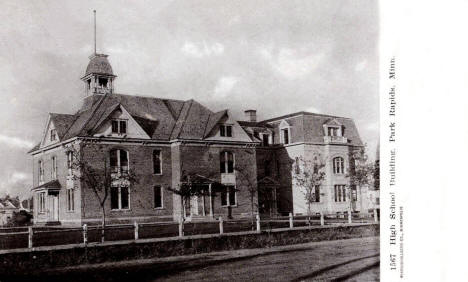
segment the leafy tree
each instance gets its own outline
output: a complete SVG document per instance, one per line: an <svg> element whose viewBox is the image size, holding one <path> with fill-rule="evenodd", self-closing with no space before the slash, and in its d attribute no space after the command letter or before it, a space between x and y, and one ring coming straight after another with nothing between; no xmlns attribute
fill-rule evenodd
<svg viewBox="0 0 468 282"><path fill-rule="evenodd" d="M362 187L371 183L375 172L374 164L369 161L366 151L365 146L359 148L351 153L351 158L350 167L346 176L350 180L349 182L351 186L355 186L358 190L360 194L360 199L362 199ZM348 186L348 191L350 202L350 211L353 199L350 187Z"/></svg>
<svg viewBox="0 0 468 282"><path fill-rule="evenodd" d="M293 181L297 186L302 188L301 190L304 195L307 206L307 212L310 221L311 209L311 204L316 201L316 197L320 196L315 194L315 190L316 186L320 186L325 178L326 174L323 170L325 166L325 162L320 155L315 155L313 160L307 160L302 157L297 157L293 164L294 168L293 175Z"/></svg>
<svg viewBox="0 0 468 282"><path fill-rule="evenodd" d="M104 242L105 237L106 215L106 211L107 201L111 193L111 188L118 186L132 187L137 182L137 178L134 172L131 168L125 170L121 168L117 171L113 171L108 162L108 155L102 155L102 166L98 166L99 162L89 162L90 156L85 155L85 150L79 150L73 145L68 152L72 152L73 156L71 162L72 172L72 179L79 181L92 191L100 206L101 210L101 230L101 241ZM83 141L82 148L88 147L86 146L90 145Z"/></svg>

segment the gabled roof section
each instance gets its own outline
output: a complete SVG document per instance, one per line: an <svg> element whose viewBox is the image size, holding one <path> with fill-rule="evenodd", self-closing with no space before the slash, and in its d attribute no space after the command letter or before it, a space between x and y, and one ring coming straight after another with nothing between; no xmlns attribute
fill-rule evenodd
<svg viewBox="0 0 468 282"><path fill-rule="evenodd" d="M47 182L43 184L33 188L32 190L43 189L57 189L57 190L61 188L61 185L59 181L57 180L54 180Z"/></svg>
<svg viewBox="0 0 468 282"><path fill-rule="evenodd" d="M210 114L207 124L204 134L204 137L207 137L214 128L220 121L220 120L228 114L228 111L226 110L222 110L222 111L212 114Z"/></svg>
<svg viewBox="0 0 468 282"><path fill-rule="evenodd" d="M324 124L332 126L342 126L342 122L341 124L336 118L332 118L330 119L324 123Z"/></svg>
<svg viewBox="0 0 468 282"><path fill-rule="evenodd" d="M59 139L62 139L69 128L73 123L76 117L75 115L66 114L50 113L50 118L53 123L54 123Z"/></svg>

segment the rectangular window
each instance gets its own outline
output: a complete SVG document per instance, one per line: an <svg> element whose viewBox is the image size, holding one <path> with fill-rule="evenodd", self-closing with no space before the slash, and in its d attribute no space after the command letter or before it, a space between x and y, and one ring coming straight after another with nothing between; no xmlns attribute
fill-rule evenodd
<svg viewBox="0 0 468 282"><path fill-rule="evenodd" d="M41 159L38 163L39 177L39 182L43 182L44 180L44 175L43 162Z"/></svg>
<svg viewBox="0 0 468 282"><path fill-rule="evenodd" d="M220 125L220 136L225 137L232 137L232 126L230 125Z"/></svg>
<svg viewBox="0 0 468 282"><path fill-rule="evenodd" d="M130 194L129 187L123 186L119 187L111 187L111 209L115 210L128 209L129 209L130 203Z"/></svg>
<svg viewBox="0 0 468 282"><path fill-rule="evenodd" d="M221 125L220 128L220 136L225 137L226 135L226 130L224 125Z"/></svg>
<svg viewBox="0 0 468 282"><path fill-rule="evenodd" d="M161 165L162 167L161 156L161 151L159 150L154 150L153 153L153 173L156 174L161 174L162 172Z"/></svg>
<svg viewBox="0 0 468 282"><path fill-rule="evenodd" d="M67 210L70 211L74 211L74 189L67 189Z"/></svg>
<svg viewBox="0 0 468 282"><path fill-rule="evenodd" d="M127 121L125 120L117 120L117 119L111 121L112 129L112 133L117 134L126 134L127 132Z"/></svg>
<svg viewBox="0 0 468 282"><path fill-rule="evenodd" d="M50 132L50 141L54 141L57 140L57 133L56 129L51 129Z"/></svg>
<svg viewBox="0 0 468 282"><path fill-rule="evenodd" d="M73 158L73 153L74 152L70 151L68 152L67 153L67 163L68 175L71 176L72 174Z"/></svg>
<svg viewBox="0 0 468 282"><path fill-rule="evenodd" d="M119 209L119 187L111 187L111 209Z"/></svg>
<svg viewBox="0 0 468 282"><path fill-rule="evenodd" d="M221 193L221 205L224 206L234 206L237 204L236 201L236 190L234 186L225 186Z"/></svg>
<svg viewBox="0 0 468 282"><path fill-rule="evenodd" d="M52 158L52 169L51 173L52 179L57 179L57 161L55 156L53 157Z"/></svg>
<svg viewBox="0 0 468 282"><path fill-rule="evenodd" d="M154 208L162 208L163 206L163 194L162 187L160 186L155 186L153 187L154 193Z"/></svg>
<svg viewBox="0 0 468 282"><path fill-rule="evenodd" d="M283 140L283 144L289 144L289 130L287 129L282 129Z"/></svg>
<svg viewBox="0 0 468 282"><path fill-rule="evenodd" d="M126 134L127 132L127 121L122 120L118 123L120 123L120 132L118 133L122 134Z"/></svg>
<svg viewBox="0 0 468 282"><path fill-rule="evenodd" d="M119 133L119 127L118 120L112 120L112 133Z"/></svg>
<svg viewBox="0 0 468 282"><path fill-rule="evenodd" d="M318 185L317 184L314 188L315 192L314 190L315 196L315 202L320 202L320 186Z"/></svg>
<svg viewBox="0 0 468 282"><path fill-rule="evenodd" d="M226 136L228 137L232 137L232 126L228 125L226 127Z"/></svg>
<svg viewBox="0 0 468 282"><path fill-rule="evenodd" d="M40 192L38 197L38 201L39 211L40 213L44 213L46 209L46 197L45 192Z"/></svg>
<svg viewBox="0 0 468 282"><path fill-rule="evenodd" d="M267 134L263 134L262 139L263 137L263 146L268 146L269 144L269 135Z"/></svg>
<svg viewBox="0 0 468 282"><path fill-rule="evenodd" d="M120 200L121 205L120 209L128 209L129 207L129 188L127 187L120 187L121 201Z"/></svg>
<svg viewBox="0 0 468 282"><path fill-rule="evenodd" d="M336 185L334 186L335 194L335 202L345 202L346 200L346 189L345 185Z"/></svg>

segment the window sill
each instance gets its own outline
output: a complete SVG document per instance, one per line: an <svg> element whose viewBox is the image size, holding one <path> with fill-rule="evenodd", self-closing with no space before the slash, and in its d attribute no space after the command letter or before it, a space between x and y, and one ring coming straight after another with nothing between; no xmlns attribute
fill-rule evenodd
<svg viewBox="0 0 468 282"><path fill-rule="evenodd" d="M161 173L153 173L154 176L160 176L164 174Z"/></svg>
<svg viewBox="0 0 468 282"><path fill-rule="evenodd" d="M166 208L162 207L156 207L158 208L153 208L153 210L163 210Z"/></svg>
<svg viewBox="0 0 468 282"><path fill-rule="evenodd" d="M131 209L112 209L109 211L114 212L124 212L131 211Z"/></svg>
<svg viewBox="0 0 468 282"><path fill-rule="evenodd" d="M236 205L228 205L220 206L223 208L227 208L231 207L232 208L237 208L238 207L237 203Z"/></svg>

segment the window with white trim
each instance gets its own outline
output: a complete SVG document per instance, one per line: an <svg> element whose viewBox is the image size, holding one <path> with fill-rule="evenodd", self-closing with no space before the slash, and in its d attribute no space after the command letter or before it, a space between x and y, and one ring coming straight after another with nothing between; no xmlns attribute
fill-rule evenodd
<svg viewBox="0 0 468 282"><path fill-rule="evenodd" d="M153 153L153 174L162 174L162 165L161 150L154 150Z"/></svg>
<svg viewBox="0 0 468 282"><path fill-rule="evenodd" d="M163 191L162 187L163 186L157 185L153 187L154 197L154 208L163 208Z"/></svg>
<svg viewBox="0 0 468 282"><path fill-rule="evenodd" d="M335 202L345 202L346 200L346 190L345 185L334 185L334 188Z"/></svg>
<svg viewBox="0 0 468 282"><path fill-rule="evenodd" d="M75 210L74 205L74 189L72 188L70 188L66 190L67 202L67 211L73 211Z"/></svg>
<svg viewBox="0 0 468 282"><path fill-rule="evenodd" d="M43 182L44 180L44 174L43 161L41 160L39 160L38 165L39 178L39 182Z"/></svg>
<svg viewBox="0 0 468 282"><path fill-rule="evenodd" d="M110 163L111 171L117 173L128 173L129 168L128 157L128 152L124 150L120 149L114 149L110 151Z"/></svg>
<svg viewBox="0 0 468 282"><path fill-rule="evenodd" d="M130 209L130 191L128 186L115 186L111 187L111 209L114 210L126 210Z"/></svg>
<svg viewBox="0 0 468 282"><path fill-rule="evenodd" d="M220 125L220 136L225 137L232 137L232 125Z"/></svg>
<svg viewBox="0 0 468 282"><path fill-rule="evenodd" d="M55 180L56 178L57 180L57 160L55 156L53 156L52 159L52 163L51 178Z"/></svg>
<svg viewBox="0 0 468 282"><path fill-rule="evenodd" d="M114 118L111 122L112 126L112 133L115 134L126 134L127 132L127 120L115 119Z"/></svg>
<svg viewBox="0 0 468 282"><path fill-rule="evenodd" d="M344 172L344 159L341 157L335 157L333 160L333 170L335 174L343 174Z"/></svg>
<svg viewBox="0 0 468 282"><path fill-rule="evenodd" d="M46 192L40 192L38 195L38 212L41 213L45 213L46 209Z"/></svg>
<svg viewBox="0 0 468 282"><path fill-rule="evenodd" d="M222 191L221 194L221 206L225 207L228 206L235 206L237 205L237 201L236 190L234 186L225 186Z"/></svg>
<svg viewBox="0 0 468 282"><path fill-rule="evenodd" d="M320 185L315 185L314 188L314 202L320 202Z"/></svg>
<svg viewBox="0 0 468 282"><path fill-rule="evenodd" d="M50 132L50 141L56 141L57 139L57 133L56 129L51 129Z"/></svg>
<svg viewBox="0 0 468 282"><path fill-rule="evenodd" d="M223 173L234 173L234 154L231 152L227 151L223 151L220 155L220 172Z"/></svg>
<svg viewBox="0 0 468 282"><path fill-rule="evenodd" d="M288 144L290 143L289 128L283 128L282 130L281 128L281 132L282 142L284 144Z"/></svg>
<svg viewBox="0 0 468 282"><path fill-rule="evenodd" d="M72 175L73 159L73 151L68 151L67 154L67 163L68 175L70 176Z"/></svg>

